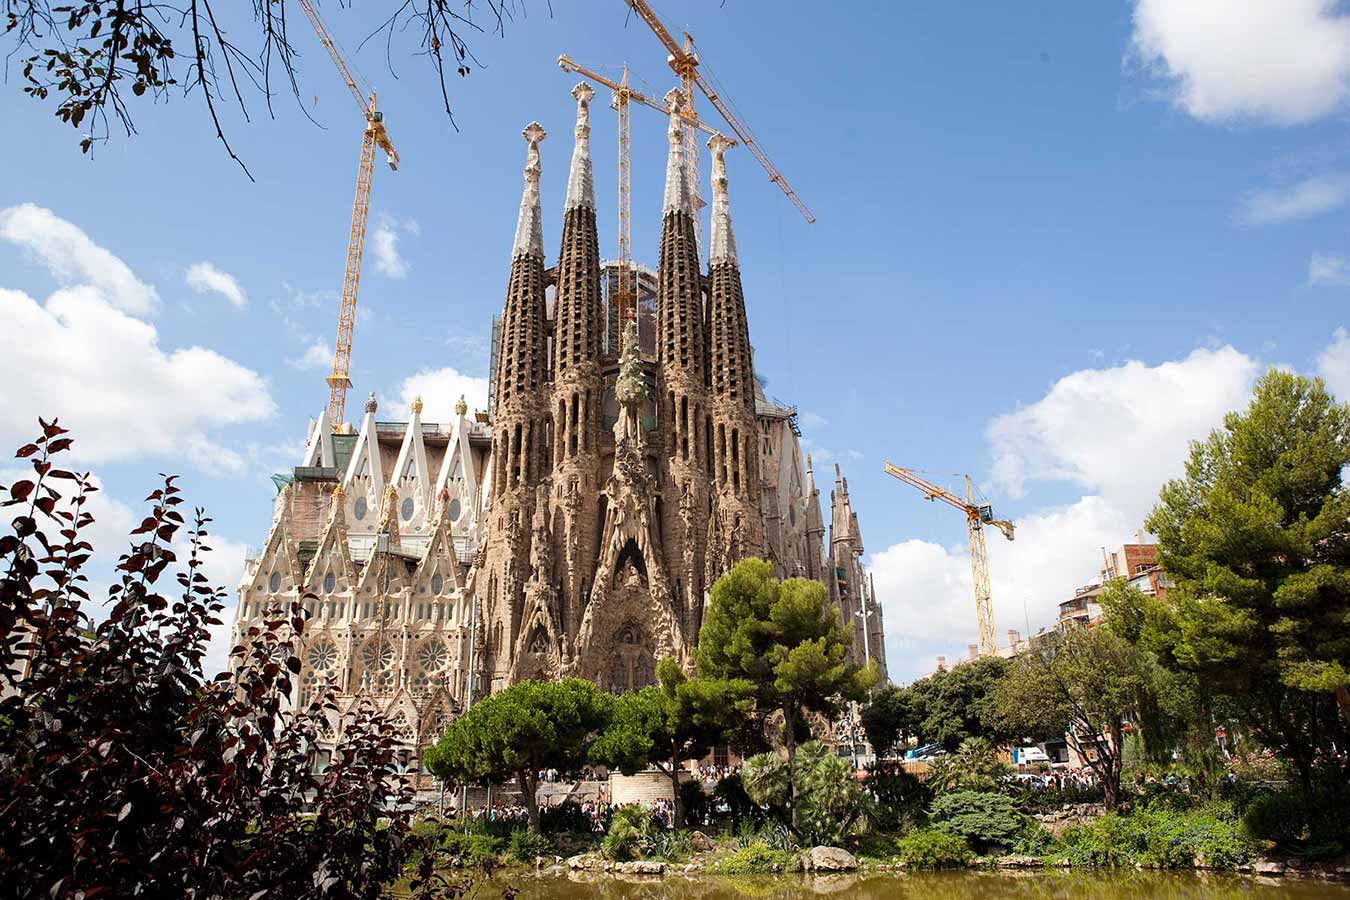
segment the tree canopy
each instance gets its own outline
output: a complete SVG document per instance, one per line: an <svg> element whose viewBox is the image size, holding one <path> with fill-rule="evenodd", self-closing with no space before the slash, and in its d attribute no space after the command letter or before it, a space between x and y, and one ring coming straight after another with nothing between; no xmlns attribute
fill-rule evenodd
<svg viewBox="0 0 1350 900"><path fill-rule="evenodd" d="M794 577L781 582L772 577L771 563L751 558L740 562L714 584L696 651L699 675L713 681L739 681L748 684L760 720L778 712L783 716L782 739L791 773L800 731L808 726L809 713L832 719L839 714L842 702L863 699L876 676L848 659L850 636L840 622L838 612L829 605L823 583ZM796 824L796 806L792 804L794 828ZM790 787L790 798L795 799L795 787Z"/></svg>
<svg viewBox="0 0 1350 900"><path fill-rule="evenodd" d="M1350 407L1335 401L1321 382L1273 369L1260 380L1247 410L1228 414L1222 427L1191 446L1183 477L1168 483L1146 525L1159 537L1162 564L1176 585L1167 591L1165 602L1147 606L1140 633L1166 666L1197 675L1207 687L1232 701L1257 737L1292 760L1306 789L1319 752L1350 743L1350 501L1341 478L1350 457Z"/></svg>
<svg viewBox="0 0 1350 900"><path fill-rule="evenodd" d="M435 775L463 782L488 780L497 784L515 779L528 813L531 831L539 831L539 816L536 797L540 771L551 767L566 775L576 775L588 760L592 744L609 724L614 702L612 696L599 690L592 682L577 678L568 678L555 682L526 681L510 686L479 701L463 716L451 724L428 758L428 766Z"/></svg>
<svg viewBox="0 0 1350 900"><path fill-rule="evenodd" d="M667 658L657 663L657 684L616 698L610 723L591 748L591 757L595 762L631 775L651 765L662 771L671 779L675 822L682 823L679 776L682 762L707 756L750 711L750 686L747 682L687 678L675 660Z"/></svg>

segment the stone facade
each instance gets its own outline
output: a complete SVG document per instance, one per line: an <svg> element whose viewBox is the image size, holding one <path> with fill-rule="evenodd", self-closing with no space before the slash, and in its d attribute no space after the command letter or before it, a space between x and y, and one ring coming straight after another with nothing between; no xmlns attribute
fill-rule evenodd
<svg viewBox="0 0 1350 900"><path fill-rule="evenodd" d="M713 139L713 201L708 272L700 268L678 92L669 94L669 153L653 316L622 327L618 341L609 290L617 274L599 260L589 141L589 88L581 84L557 266L546 266L540 196L542 127L528 126L524 186L496 348L491 415L458 405L448 424L423 422L420 400L405 422L377 422L373 396L357 429L319 417L300 465L279 491L267 542L246 564L235 628L241 639L265 612L298 598L311 616L295 701L304 704L323 680L333 679L342 698L332 733L352 704L368 702L390 711L408 748L409 763L465 704L471 681L477 696L525 678L578 675L617 692L652 682L657 659L669 655L689 663L710 587L734 562L751 555L770 559L779 575L819 579L855 633L854 657L885 664L880 608L861 564L862 542L845 484L837 468L828 540L810 459L803 460L795 411L767 398L757 378L728 198L724 141Z"/></svg>

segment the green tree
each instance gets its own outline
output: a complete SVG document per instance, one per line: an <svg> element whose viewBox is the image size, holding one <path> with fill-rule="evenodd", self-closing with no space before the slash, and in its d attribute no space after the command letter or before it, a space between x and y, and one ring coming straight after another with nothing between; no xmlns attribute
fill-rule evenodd
<svg viewBox="0 0 1350 900"><path fill-rule="evenodd" d="M1004 727L993 700L994 690L1009 668L1009 661L999 657L980 657L918 680L910 686L910 702L916 737L922 743L939 743L950 752L955 752L963 741L972 737L983 737L998 745L1023 735L1010 734Z"/></svg>
<svg viewBox="0 0 1350 900"><path fill-rule="evenodd" d="M999 789L1004 778L1011 773L1010 767L1000 760L993 745L985 738L975 737L964 740L956 753L939 757L930 767L927 783L936 793L945 793L959 791L993 792Z"/></svg>
<svg viewBox="0 0 1350 900"><path fill-rule="evenodd" d="M873 751L879 759L901 751L908 738L918 733L920 720L913 693L909 688L887 684L875 690L861 713L861 723Z"/></svg>
<svg viewBox="0 0 1350 900"><path fill-rule="evenodd" d="M773 811L775 815L795 817L794 831L810 844L835 844L854 827L864 808L864 794L848 761L832 754L822 742L811 740L800 745L796 765L790 767L786 759L777 752L760 753L747 759L741 771L746 792L752 801Z"/></svg>
<svg viewBox="0 0 1350 900"><path fill-rule="evenodd" d="M566 775L575 775L588 760L592 744L609 724L614 699L590 682L574 677L555 682L524 681L488 696L451 724L428 757L428 767L438 776L463 782L486 780L501 784L514 778L528 812L530 830L539 832L539 814L536 797L540 771L550 767Z"/></svg>
<svg viewBox="0 0 1350 900"><path fill-rule="evenodd" d="M1119 798L1126 721L1134 716L1137 699L1147 686L1147 662L1143 653L1104 624L1091 628L1073 627L1042 649L1020 655L997 689L996 700L1001 717L1010 729L1029 732L1061 732L1102 783L1108 808L1115 808Z"/></svg>
<svg viewBox="0 0 1350 900"><path fill-rule="evenodd" d="M591 747L590 756L595 762L631 775L651 765L663 772L671 780L675 823L682 824L684 820L680 791L679 773L685 760L704 758L723 739L723 735L750 712L750 687L749 683L724 680L688 679L675 660L666 657L657 664L657 684L616 698L610 724Z"/></svg>
<svg viewBox="0 0 1350 900"><path fill-rule="evenodd" d="M707 679L748 682L758 717L782 713L782 742L787 757L790 822L797 829L796 780L792 776L800 733L809 732L808 716L813 713L833 720L839 714L842 702L862 700L876 676L847 659L850 637L827 600L823 584L797 577L781 582L771 576L772 564L756 558L743 560L714 584L696 651L699 675Z"/></svg>
<svg viewBox="0 0 1350 900"><path fill-rule="evenodd" d="M1310 794L1318 754L1350 743L1350 502L1341 477L1350 459L1350 406L1335 402L1322 383L1273 369L1259 381L1248 409L1233 413L1205 441L1192 443L1184 476L1165 485L1146 526L1159 537L1162 563L1176 585L1144 621L1143 635L1169 667L1193 673L1205 684L1234 703L1255 735L1296 766L1303 789Z"/></svg>

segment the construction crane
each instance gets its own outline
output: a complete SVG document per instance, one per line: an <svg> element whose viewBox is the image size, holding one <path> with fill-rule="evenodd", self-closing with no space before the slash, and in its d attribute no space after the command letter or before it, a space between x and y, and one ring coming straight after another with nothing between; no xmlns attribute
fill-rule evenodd
<svg viewBox="0 0 1350 900"><path fill-rule="evenodd" d="M618 83L577 63L564 53L558 57L558 65L563 71L577 74L612 91L612 105L618 113L619 169L619 195L618 262L620 277L615 303L623 322L636 317L636 306L631 283L631 163L630 140L630 103L634 101L664 114L668 112L662 104L629 86L627 66L623 68L622 78ZM711 135L718 135L717 131L699 121L694 115L681 114L692 126Z"/></svg>
<svg viewBox="0 0 1350 900"><path fill-rule="evenodd" d="M332 372L326 379L329 389L328 415L331 427L336 430L343 428L345 413L345 394L351 383L349 376L351 351L364 242L369 211L375 149L383 150L391 170L397 171L399 156L388 135L382 113L378 110L374 91L365 92L360 88L310 0L300 0L300 4L353 96L365 120L355 196L351 222Z"/></svg>
<svg viewBox="0 0 1350 900"><path fill-rule="evenodd" d="M966 495L964 499L946 489L931 483L918 476L913 470L902 468L886 461L884 469L886 473L922 492L929 501L940 500L963 512L966 517L979 632L979 651L981 655L993 655L996 649L995 627L992 608L988 557L983 526L991 525L999 529L1008 541L1014 540L1014 522L994 519L991 503L975 501L969 474L965 476Z"/></svg>
<svg viewBox="0 0 1350 900"><path fill-rule="evenodd" d="M694 115L694 87L698 88L728 124L739 140L752 154L771 179L796 206L809 224L816 220L810 210L771 161L745 121L733 113L730 103L698 68L700 61L692 36L685 32L683 44L678 43L645 0L624 0L625 4L648 26L667 50L669 65L680 79L688 114ZM687 142L685 155L690 164L691 177L696 181L698 157L696 146L692 151ZM686 140L690 142L692 136L687 133Z"/></svg>

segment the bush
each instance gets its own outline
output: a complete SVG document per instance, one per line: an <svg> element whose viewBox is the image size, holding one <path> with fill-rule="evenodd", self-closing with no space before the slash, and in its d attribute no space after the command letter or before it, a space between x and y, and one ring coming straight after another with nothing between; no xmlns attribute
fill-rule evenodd
<svg viewBox="0 0 1350 900"><path fill-rule="evenodd" d="M774 874L799 871L800 861L796 852L774 849L765 843L757 841L715 862L709 867L709 871L715 874L733 875Z"/></svg>
<svg viewBox="0 0 1350 900"><path fill-rule="evenodd" d="M761 823L765 817L764 811L751 800L745 790L740 773L733 773L719 780L713 791L714 800L726 805L728 809L727 815L730 821L738 823L738 829L741 823Z"/></svg>
<svg viewBox="0 0 1350 900"><path fill-rule="evenodd" d="M897 854L901 863L908 868L930 870L960 867L966 865L972 856L964 838L950 832L934 829L926 829L912 832L897 843Z"/></svg>
<svg viewBox="0 0 1350 900"><path fill-rule="evenodd" d="M533 833L527 829L521 828L512 832L507 843L507 855L522 863L532 864L536 858L550 855L553 849L549 839L542 834Z"/></svg>
<svg viewBox="0 0 1350 900"><path fill-rule="evenodd" d="M450 827L444 827L439 838L440 853L447 858L450 865L458 867L467 866L475 868L489 869L496 865L499 856L505 844L504 839L480 832L463 832Z"/></svg>
<svg viewBox="0 0 1350 900"><path fill-rule="evenodd" d="M1036 821L1028 819L1026 826L1013 844L1010 852L1015 855L1042 857L1050 853L1054 845L1055 836Z"/></svg>
<svg viewBox="0 0 1350 900"><path fill-rule="evenodd" d="M546 808L540 811L540 830L547 834L566 833L588 835L593 831L593 823L576 801L567 800L555 807Z"/></svg>
<svg viewBox="0 0 1350 900"><path fill-rule="evenodd" d="M625 861L637 858L644 852L646 841L657 829L652 813L637 804L631 804L620 807L614 811L608 830L602 842L601 852L606 858L616 861Z"/></svg>
<svg viewBox="0 0 1350 900"><path fill-rule="evenodd" d="M1287 852L1316 856L1337 856L1350 841L1350 793L1344 781L1345 775L1333 766L1318 772L1314 782L1313 802L1305 802L1302 792L1292 785L1276 787L1268 785L1248 792L1239 807L1245 832L1254 839L1273 842L1281 849Z"/></svg>
<svg viewBox="0 0 1350 900"><path fill-rule="evenodd" d="M882 831L904 831L926 822L926 808L932 798L932 793L925 783L905 770L903 764L896 762L879 762L870 769L863 785L874 802L869 805L868 817L873 828Z"/></svg>
<svg viewBox="0 0 1350 900"><path fill-rule="evenodd" d="M856 855L871 859L886 860L896 857L900 851L896 839L889 835L873 832L869 832L860 836L856 839L854 847Z"/></svg>
<svg viewBox="0 0 1350 900"><path fill-rule="evenodd" d="M1081 827L1068 829L1053 848L1053 856L1075 866L1096 867L1135 867L1168 869L1187 868L1200 864L1219 869L1232 869L1253 860L1257 846L1244 834L1228 807L1210 806L1187 812L1177 812L1161 808L1142 809L1129 816L1111 813Z"/></svg>
<svg viewBox="0 0 1350 900"><path fill-rule="evenodd" d="M930 809L930 820L936 828L962 837L975 849L984 852L992 848L1005 848L1012 845L1025 828L1026 818L1015 809L1010 798L1001 794L989 792L963 791L939 796Z"/></svg>
<svg viewBox="0 0 1350 900"><path fill-rule="evenodd" d="M695 779L680 782L679 788L680 808L683 812L684 822L676 823L677 827L690 826L699 826L709 819L710 806L708 794L704 792L701 782Z"/></svg>
<svg viewBox="0 0 1350 900"><path fill-rule="evenodd" d="M997 791L1011 771L1010 767L1000 760L992 744L985 738L972 737L964 740L956 753L940 757L931 764L926 784L936 793L963 791L988 792Z"/></svg>
<svg viewBox="0 0 1350 900"><path fill-rule="evenodd" d="M645 842L646 856L650 858L671 861L678 861L688 858L692 851L691 841L687 832L671 830L660 830L651 835Z"/></svg>

